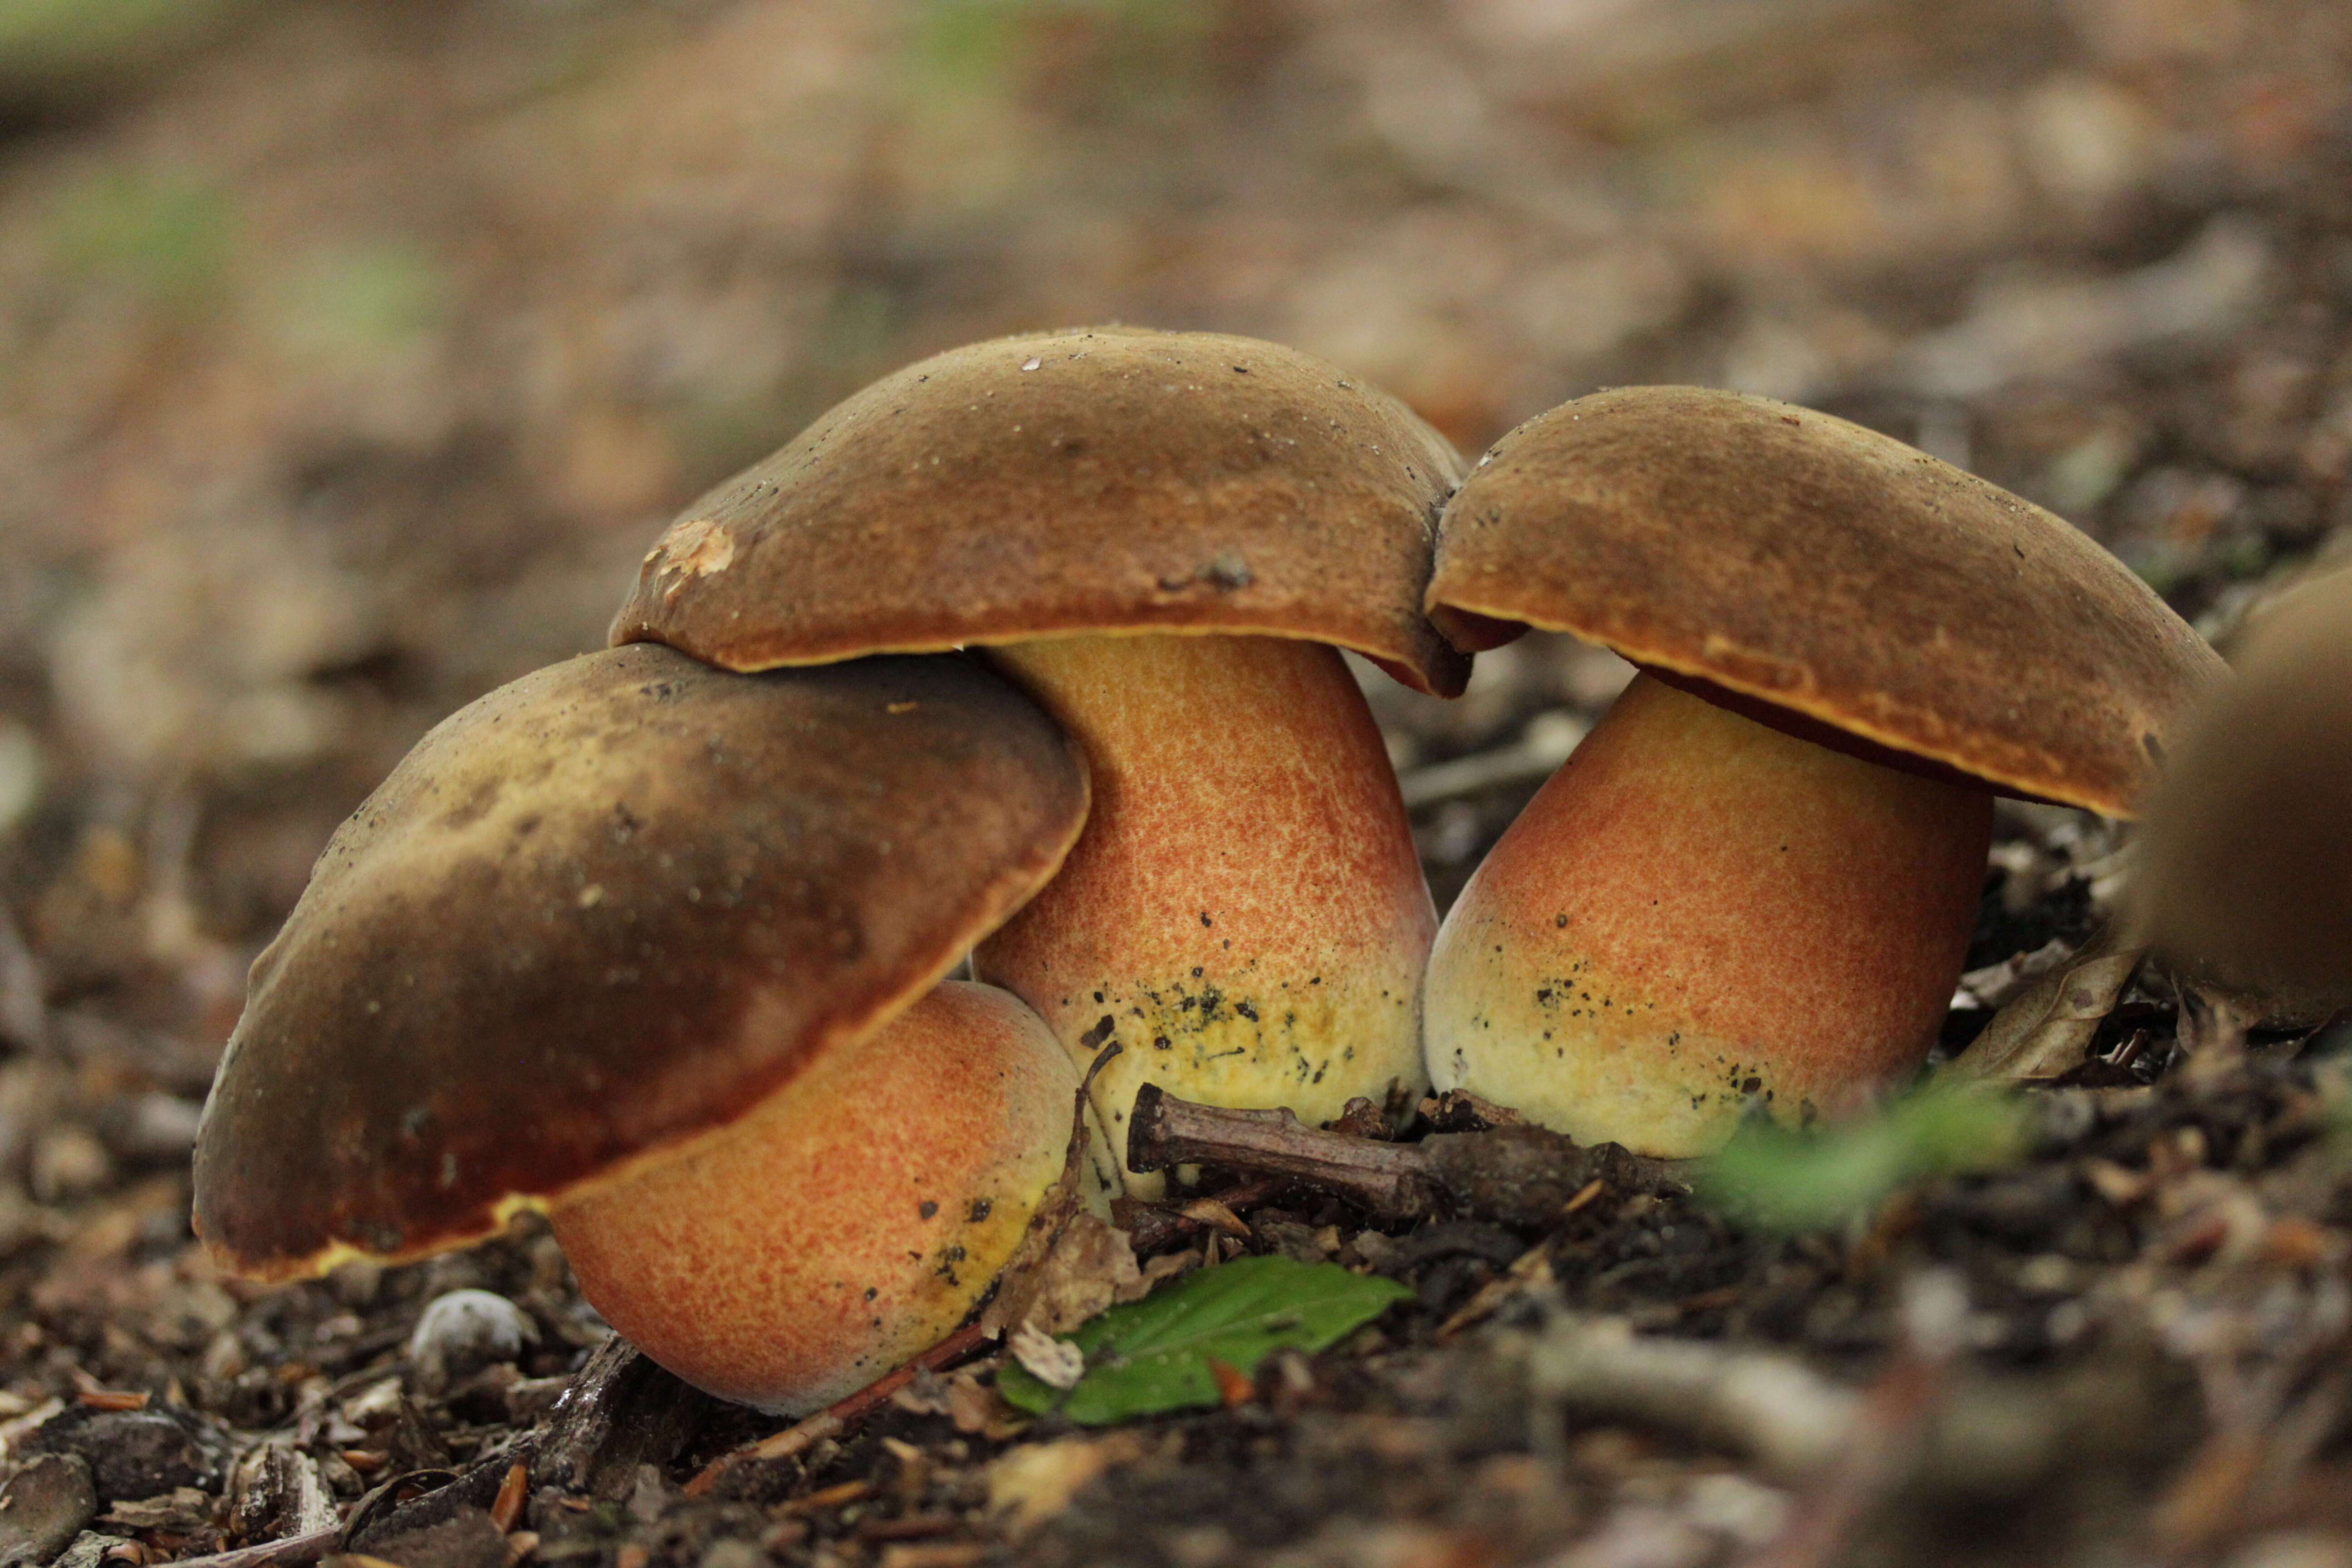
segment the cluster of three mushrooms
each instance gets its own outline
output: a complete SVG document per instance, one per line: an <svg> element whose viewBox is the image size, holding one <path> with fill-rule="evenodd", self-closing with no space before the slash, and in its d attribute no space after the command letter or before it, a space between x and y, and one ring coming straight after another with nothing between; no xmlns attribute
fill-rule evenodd
<svg viewBox="0 0 2352 1568"><path fill-rule="evenodd" d="M1459 474L1446 444L1399 405L1304 357L1249 340L1103 331L984 343L900 372L834 410L782 453L698 502L649 556L607 651L526 677L436 728L336 837L284 931L261 958L198 1141L197 1223L210 1245L244 1273L289 1278L352 1255L408 1258L491 1233L519 1206L547 1209L592 1302L659 1360L705 1387L772 1409L803 1410L838 1395L945 1333L987 1288L1060 1163L1078 1061L1115 1038L1125 1047L1097 1101L1115 1128L1144 1079L1178 1079L1195 1097L1334 1116L1352 1095L1409 1092L1422 1081L1415 995L1434 920L1378 731L1332 644L1358 647L1420 687L1458 691L1467 665L1421 618L1435 510ZM938 982L974 944L977 971L1020 994ZM977 644L1053 716L963 654Z"/></svg>
<svg viewBox="0 0 2352 1568"><path fill-rule="evenodd" d="M2111 808L2125 799L2202 646L2108 559L2053 519L1882 437L1756 399L1656 390L1571 404L1507 437L1433 525L1459 469L1444 442L1399 406L1302 356L1246 340L1105 331L986 343L904 370L839 406L779 455L696 504L650 555L614 637L633 646L531 678L437 731L343 834L257 975L199 1145L199 1221L234 1264L282 1276L352 1251L407 1257L487 1232L517 1203L549 1207L593 1300L658 1357L706 1386L775 1408L807 1408L942 1334L987 1285L1052 1170L1075 1062L1119 1041L1096 1104L1115 1131L1142 1080L1226 1104L1287 1105L1312 1121L1423 1081L1419 993L1434 921L1376 729L1332 645L1356 647L1423 690L1459 691L1468 661L1423 618L1423 593L1464 650L1532 623L1612 644L1651 668L1492 857L1451 919L1428 977L1428 1068L1577 1133L1675 1153L1714 1139L1751 1099L1825 1106L1916 1058L1949 994L1981 875L1988 806L1952 774ZM948 648L979 647L1077 739L1083 765L1043 715ZM976 941L975 967L1033 1005L933 983Z"/></svg>

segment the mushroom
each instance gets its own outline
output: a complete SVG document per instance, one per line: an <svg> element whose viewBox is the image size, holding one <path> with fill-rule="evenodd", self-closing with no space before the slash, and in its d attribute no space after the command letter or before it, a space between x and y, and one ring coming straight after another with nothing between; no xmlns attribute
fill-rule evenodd
<svg viewBox="0 0 2352 1568"><path fill-rule="evenodd" d="M435 728L335 836L283 930L261 956L204 1114L195 1153L195 1225L214 1254L236 1272L270 1280L320 1271L350 1258L405 1260L488 1236L520 1208L547 1211L588 1296L615 1326L689 1382L769 1410L802 1412L845 1393L950 1331L989 1286L1062 1163L1079 1075L1040 1021L1003 993L938 981L966 950L1047 880L1076 837L1087 804L1083 762L1048 718L999 679L961 658L891 658L752 678L715 670L664 647L635 647L579 658L502 687Z"/></svg>
<svg viewBox="0 0 2352 1568"><path fill-rule="evenodd" d="M2199 714L2148 805L2133 907L2145 935L2198 978L2229 991L2254 993L2285 1015L2318 1018L2352 1005L2352 572L2339 572L2291 589L2251 626L2236 663L2238 678Z"/></svg>
<svg viewBox="0 0 2352 1568"><path fill-rule="evenodd" d="M2059 518L1929 456L1842 420L1759 397L1687 388L1636 388L1590 395L1536 417L1500 440L1446 509L1429 601L1433 619L1465 648L1496 646L1532 625L1612 647L1643 671L1498 842L1446 918L1425 980L1424 1026L1432 1080L1513 1105L1558 1131L1661 1156L1699 1152L1724 1139L1752 1104L1795 1121L1851 1104L1922 1059L1948 1007L1974 921L1996 792L2128 816L2184 710L2221 668L2211 650L2117 561Z"/></svg>
<svg viewBox="0 0 2352 1568"><path fill-rule="evenodd" d="M1444 439L1393 400L1303 354L1248 338L1119 329L1009 338L962 348L903 369L839 405L783 449L694 503L647 556L613 640L657 640L731 669L817 663L875 653L976 646L1034 695L1084 744L1092 774L1094 814L1061 876L975 953L975 970L1034 1005L1070 1050L1087 1059L1114 1038L1126 1049L1096 1081L1097 1104L1118 1137L1142 1082L1219 1105L1286 1106L1311 1122L1336 1118L1349 1099L1419 1090L1418 982L1436 921L1381 738L1337 648L1355 648L1412 688L1458 693L1468 666L1421 614L1437 509L1460 470Z"/></svg>

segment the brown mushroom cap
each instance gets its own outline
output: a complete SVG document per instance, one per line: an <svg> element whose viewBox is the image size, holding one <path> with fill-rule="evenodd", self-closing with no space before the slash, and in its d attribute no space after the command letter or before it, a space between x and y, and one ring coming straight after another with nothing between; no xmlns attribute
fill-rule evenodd
<svg viewBox="0 0 2352 1568"><path fill-rule="evenodd" d="M1400 403L1322 363L1281 346L1241 337L1120 328L1017 336L961 348L898 371L833 408L781 451L698 500L663 535L611 629L613 642L660 641L730 668L751 669L1087 633L1150 631L1258 634L1314 639L1360 650L1418 689L1458 693L1469 665L1423 616L1438 508L1463 471L1449 444Z"/></svg>
<svg viewBox="0 0 2352 1568"><path fill-rule="evenodd" d="M1942 461L1846 421L1759 397L1694 388L1650 387L1599 393L1534 417L1498 441L1446 509L1429 598L1433 617L1463 647L1490 646L1517 633L1497 621L1571 632L1697 688L1716 687L1752 718L1780 710L1819 724L2011 792L2129 816L2187 710L2223 668L2210 648L2118 561L2062 519Z"/></svg>
<svg viewBox="0 0 2352 1568"><path fill-rule="evenodd" d="M2319 1016L2352 1004L2352 571L2295 588L2255 626L2238 661L2238 679L2200 715L2150 803L2134 902L2149 940L2225 986L2255 991L2294 1011Z"/></svg>
<svg viewBox="0 0 2352 1568"><path fill-rule="evenodd" d="M276 1279L315 1271L351 1255L411 1258L489 1234L508 1216L742 1115L837 1043L860 1037L906 1006L1051 876L1082 827L1087 796L1084 762L1049 719L1000 679L961 658L894 658L750 678L712 669L662 647L635 647L579 658L502 687L435 728L336 835L283 931L255 964L247 1005L208 1100L195 1152L196 1225L214 1250L240 1273Z"/></svg>

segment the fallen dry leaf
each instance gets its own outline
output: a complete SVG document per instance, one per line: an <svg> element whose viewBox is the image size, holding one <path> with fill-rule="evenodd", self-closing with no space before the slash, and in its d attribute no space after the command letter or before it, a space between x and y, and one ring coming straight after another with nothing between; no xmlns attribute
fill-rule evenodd
<svg viewBox="0 0 2352 1568"><path fill-rule="evenodd" d="M1068 1221L1034 1277L1022 1321L1050 1334L1065 1332L1091 1319L1115 1302L1139 1300L1150 1288L1136 1259L1129 1236L1091 1213L1081 1211Z"/></svg>
<svg viewBox="0 0 2352 1568"><path fill-rule="evenodd" d="M2069 958L2053 965L2006 1004L1971 1047L1940 1070L1943 1080L1998 1085L2053 1079L2080 1065L2098 1027L2112 1010L2147 951L2143 947L2125 946L2116 925L2105 927Z"/></svg>
<svg viewBox="0 0 2352 1568"><path fill-rule="evenodd" d="M1062 1173L1036 1209L1014 1255L1002 1273L996 1294L980 1319L982 1331L993 1338L1031 1321L1049 1334L1075 1326L1118 1300L1135 1300L1146 1289L1129 1239L1088 1205L1092 1120L1087 1089L1084 1083L1076 1093L1071 1130ZM1097 1060L1087 1079L1119 1048L1114 1043Z"/></svg>

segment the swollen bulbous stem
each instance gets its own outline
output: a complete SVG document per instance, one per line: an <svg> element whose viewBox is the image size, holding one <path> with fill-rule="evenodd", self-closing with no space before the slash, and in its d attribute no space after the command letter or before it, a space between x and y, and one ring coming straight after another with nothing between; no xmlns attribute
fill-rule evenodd
<svg viewBox="0 0 2352 1568"><path fill-rule="evenodd" d="M1425 987L1424 1035L1433 1082L1509 1104L1581 1142L1618 1141L1640 1153L1680 1157L1717 1145L1754 1103L1789 1122L1844 1110L1917 1064L1932 1043L1961 968L1983 879L1991 814L1990 795L1847 756L1755 722L1642 676L1498 841L1448 916L1432 954Z"/></svg>
<svg viewBox="0 0 2352 1568"><path fill-rule="evenodd" d="M1418 1093L1423 1084L1417 994L1435 919L1391 765L1363 697L1336 649L1305 641L1254 637L1158 635L1037 641L989 651L1079 740L1090 761L1094 799L1087 828L1055 879L974 953L976 973L1029 1000L1082 1063L1114 1038L1124 1049L1095 1081L1096 1106L1121 1150L1136 1089L1151 1081L1188 1100L1234 1107L1287 1106L1310 1125L1336 1118L1350 1097ZM1162 1178L1130 1173L1129 1193L1156 1196Z"/></svg>
<svg viewBox="0 0 2352 1568"><path fill-rule="evenodd" d="M1011 995L987 986L943 982L883 1028L824 1053L739 1121L556 1205L551 1221L587 1298L614 1326L677 1375L709 1392L777 1414L803 1415L850 1394L952 1332L1013 1254L1033 1211L1063 1170L1080 1076L1040 1019ZM1097 1166L1097 1196L1115 1188L1115 1169Z"/></svg>

